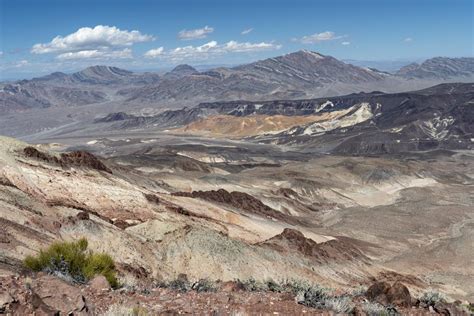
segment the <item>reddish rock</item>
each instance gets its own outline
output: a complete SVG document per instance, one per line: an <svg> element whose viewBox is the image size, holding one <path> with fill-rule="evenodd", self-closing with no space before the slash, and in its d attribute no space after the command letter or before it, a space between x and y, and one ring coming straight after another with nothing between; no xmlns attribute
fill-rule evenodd
<svg viewBox="0 0 474 316"><path fill-rule="evenodd" d="M173 193L173 195L186 197L199 198L205 200L229 205L244 211L262 216L273 218L296 224L298 221L292 217L275 210L261 202L260 200L246 193L237 191L229 192L224 189L220 189L218 190L203 191L183 192L179 192Z"/></svg>
<svg viewBox="0 0 474 316"><path fill-rule="evenodd" d="M401 283L400 282L396 282L386 293L387 298L389 303L393 304L393 305L405 307L410 307L412 304L412 299L409 291L407 287Z"/></svg>
<svg viewBox="0 0 474 316"><path fill-rule="evenodd" d="M62 153L59 158L55 156L42 152L31 146L29 146L24 148L23 153L26 157L41 160L50 163L58 164L64 167L70 166L72 165L76 166L80 166L107 172L112 174L112 171L101 162L97 157L90 153L85 151L76 151L68 153Z"/></svg>
<svg viewBox="0 0 474 316"><path fill-rule="evenodd" d="M437 302L433 307L434 311L439 314L448 316L455 315L460 315L458 316L466 315L470 315L465 311L459 307L454 304L443 302Z"/></svg>
<svg viewBox="0 0 474 316"><path fill-rule="evenodd" d="M98 292L103 291L107 291L111 289L110 285L105 277L101 275L97 275L99 276L95 276L92 280L89 281L89 287L93 290Z"/></svg>
<svg viewBox="0 0 474 316"><path fill-rule="evenodd" d="M44 303L52 309L57 310L65 314L73 313L75 315L93 315L91 308L87 305L85 297L82 294L80 289L61 280L51 275L42 275L33 282L32 289Z"/></svg>
<svg viewBox="0 0 474 316"><path fill-rule="evenodd" d="M367 298L371 301L377 302L383 305L387 305L389 303L386 293L390 290L391 286L388 282L377 282L375 283L369 287L366 293Z"/></svg>
<svg viewBox="0 0 474 316"><path fill-rule="evenodd" d="M221 290L224 292L231 292L242 291L244 290L244 286L241 282L235 281L225 281L227 282L223 282L221 286Z"/></svg>
<svg viewBox="0 0 474 316"><path fill-rule="evenodd" d="M365 260L366 258L358 248L349 240L340 240L336 239L320 243L317 243L313 240L304 236L300 231L293 229L285 228L282 233L275 236L259 244L259 245L269 247L280 252L286 253L289 252L295 252L311 258L316 262L321 263L327 263L337 261L349 261L354 259Z"/></svg>
<svg viewBox="0 0 474 316"><path fill-rule="evenodd" d="M396 282L392 285L387 282L383 281L374 283L367 291L366 295L369 300L379 303L383 305L387 305L391 304L399 307L403 307L408 308L412 306L412 300L411 295L408 289L405 285L400 282Z"/></svg>
<svg viewBox="0 0 474 316"><path fill-rule="evenodd" d="M74 165L86 167L110 173L113 172L101 162L97 157L90 153L85 151L75 151L70 153L61 153L61 164L66 166L70 165Z"/></svg>

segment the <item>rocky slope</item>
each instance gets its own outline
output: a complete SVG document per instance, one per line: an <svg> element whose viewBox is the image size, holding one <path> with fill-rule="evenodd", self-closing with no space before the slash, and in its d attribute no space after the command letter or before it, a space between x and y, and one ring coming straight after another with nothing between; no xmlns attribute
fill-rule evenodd
<svg viewBox="0 0 474 316"><path fill-rule="evenodd" d="M474 73L474 57L458 58L436 57L427 60L420 64L413 63L403 67L395 74L405 78L414 79L446 79L454 77L472 77Z"/></svg>
<svg viewBox="0 0 474 316"><path fill-rule="evenodd" d="M92 155L78 152L56 156L4 137L1 141L1 199L2 225L5 229L2 233L2 270L20 269L20 259L56 239L86 236L95 250L115 249L112 254L123 269L124 278L133 277L124 267L131 266L154 278L163 279L172 278L184 272L192 279L207 278L226 280L256 278L262 279L299 278L344 283L368 275L372 269L369 262L360 261L357 257L350 258L342 265L357 265L362 268L357 276L346 274L347 281L339 278L329 281L333 267L327 266L316 272L311 267L315 264L306 258L288 258L278 251L254 244L282 231L286 226L299 229L318 242L335 239L313 233L292 218L270 208L257 199L243 193L233 192L229 201L203 198L199 195L170 195L170 187L144 179L118 166L105 166Z"/></svg>
<svg viewBox="0 0 474 316"><path fill-rule="evenodd" d="M214 152L231 158L235 148L222 146L200 148L197 144L165 146L142 139L138 141L101 140L88 144L89 149L107 153L109 159L100 159L83 151L57 152L58 145L31 145L8 138L0 138L0 207L2 230L0 234L0 287L9 289L0 299L0 308L52 311L69 309L84 312L106 312L112 304L144 307L150 312L183 311L222 312L230 311L256 312L277 310L292 313L329 313L328 309L342 311L348 304L351 308L383 310L392 303L399 312L415 311L419 314L446 310L463 315L461 305L438 303L424 306L415 299L430 287L460 300L472 300L474 291L470 283L472 254L468 249L472 238L472 155L465 154L395 158L361 158L267 153L267 159L256 164L258 151L247 151L247 160L221 162L199 155L199 149L209 156ZM94 281L86 285L69 285L53 276L43 274L26 276L21 260L56 240L70 240L86 236L92 250L108 252L116 261L123 289L113 291ZM335 289L324 299L325 305L303 306L314 296L285 291L284 280L297 280ZM219 286L216 292L199 292L197 284L206 278ZM161 284L181 284L188 292L182 293L180 288ZM46 289L62 289L62 298ZM361 292L358 288L371 286L376 281L384 282Z"/></svg>

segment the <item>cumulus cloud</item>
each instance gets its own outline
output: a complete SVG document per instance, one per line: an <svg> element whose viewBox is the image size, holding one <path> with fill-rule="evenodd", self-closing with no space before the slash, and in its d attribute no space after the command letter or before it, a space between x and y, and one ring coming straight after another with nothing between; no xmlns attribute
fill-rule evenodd
<svg viewBox="0 0 474 316"><path fill-rule="evenodd" d="M405 40L403 41L408 43L413 41L413 38L409 37L408 37L404 39Z"/></svg>
<svg viewBox="0 0 474 316"><path fill-rule="evenodd" d="M347 46L351 44L351 42L347 41L343 41L341 44L345 46Z"/></svg>
<svg viewBox="0 0 474 316"><path fill-rule="evenodd" d="M121 30L114 26L108 26L98 25L93 28L87 27L80 28L77 31L66 36L57 36L47 43L40 43L36 44L32 47L31 52L36 54L55 53L78 52L83 51L102 50L117 47L130 46L136 43L154 40L154 36L143 34L136 30L129 31L127 30Z"/></svg>
<svg viewBox="0 0 474 316"><path fill-rule="evenodd" d="M154 58L158 57L163 54L164 50L163 46L158 48L149 50L143 55L148 58Z"/></svg>
<svg viewBox="0 0 474 316"><path fill-rule="evenodd" d="M245 35L248 34L253 31L253 28L249 28L244 30L241 32L241 35Z"/></svg>
<svg viewBox="0 0 474 316"><path fill-rule="evenodd" d="M206 38L208 34L212 33L215 29L206 25L204 28L189 30L183 30L178 33L178 38L184 40L189 40Z"/></svg>
<svg viewBox="0 0 474 316"><path fill-rule="evenodd" d="M122 50L109 51L107 50L86 50L74 52L70 52L59 54L61 55L56 56L57 59L64 60L91 59L121 59L132 58L132 51L130 48L126 48Z"/></svg>
<svg viewBox="0 0 474 316"><path fill-rule="evenodd" d="M191 45L177 48L171 50L165 51L162 47L146 52L144 56L151 58L159 58L168 59L172 61L193 60L206 59L212 56L228 53L237 53L252 52L281 49L281 45L277 44L263 42L257 43L230 41L223 44L219 44L215 41L211 41L200 46L195 46Z"/></svg>
<svg viewBox="0 0 474 316"><path fill-rule="evenodd" d="M247 52L260 51L267 50L280 49L281 45L270 43L263 42L257 43L251 43L247 42L241 43L234 41L229 41L223 46L223 50L227 51L228 52Z"/></svg>
<svg viewBox="0 0 474 316"><path fill-rule="evenodd" d="M326 32L311 34L313 35L302 36L304 37L297 39L293 40L298 41L305 44L313 44L325 41L329 41L339 39L340 39L344 36L339 36L335 34L336 33L330 31L326 31Z"/></svg>

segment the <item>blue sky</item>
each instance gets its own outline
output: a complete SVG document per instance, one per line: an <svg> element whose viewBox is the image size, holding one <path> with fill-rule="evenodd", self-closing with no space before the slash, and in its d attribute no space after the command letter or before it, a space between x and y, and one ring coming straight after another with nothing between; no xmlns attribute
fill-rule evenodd
<svg viewBox="0 0 474 316"><path fill-rule="evenodd" d="M239 64L303 49L313 50L342 59L371 60L416 60L437 56L473 56L473 0L396 0L268 1L185 1L63 0L0 0L0 69L2 78L19 78L59 71L69 72L97 64L109 64L129 69L144 70L165 69L177 64L206 65Z"/></svg>

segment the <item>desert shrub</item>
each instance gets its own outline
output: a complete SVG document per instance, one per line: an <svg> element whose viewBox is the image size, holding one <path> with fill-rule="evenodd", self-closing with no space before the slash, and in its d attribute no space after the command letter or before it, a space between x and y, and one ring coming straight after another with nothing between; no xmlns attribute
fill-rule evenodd
<svg viewBox="0 0 474 316"><path fill-rule="evenodd" d="M351 314L354 308L354 304L349 296L336 296L334 297L327 297L323 300L323 304L325 308L332 310L339 314L343 313L344 314Z"/></svg>
<svg viewBox="0 0 474 316"><path fill-rule="evenodd" d="M365 296L366 293L368 288L365 286L359 286L351 291L351 295L356 297L359 296Z"/></svg>
<svg viewBox="0 0 474 316"><path fill-rule="evenodd" d="M136 306L132 308L128 306L117 304L115 304L110 306L106 312L101 315L102 316L147 316L149 315L148 310L144 308L139 306Z"/></svg>
<svg viewBox="0 0 474 316"><path fill-rule="evenodd" d="M291 284L293 293L296 291L296 299L298 303L309 307L318 308L325 308L325 301L329 298L326 291L322 288L318 286L313 286L303 287L302 288L300 284L296 283L297 284Z"/></svg>
<svg viewBox="0 0 474 316"><path fill-rule="evenodd" d="M263 283L252 278L249 279L244 281L239 281L242 285L245 291L254 292L262 291L266 291L267 289L264 283Z"/></svg>
<svg viewBox="0 0 474 316"><path fill-rule="evenodd" d="M208 279L200 279L200 280L194 283L191 288L196 291L199 292L215 292L217 289L216 283Z"/></svg>
<svg viewBox="0 0 474 316"><path fill-rule="evenodd" d="M118 282L116 276L115 265L113 259L108 255L104 253L94 253L91 251L87 251L88 243L87 239L82 238L77 241L67 242L66 241L53 243L47 249L41 250L37 256L27 256L24 260L24 265L28 268L34 271L44 271L50 274L54 274L62 277L68 280L79 283L85 283L96 275L103 275L108 281L112 287L118 287Z"/></svg>
<svg viewBox="0 0 474 316"><path fill-rule="evenodd" d="M446 301L446 297L442 294L436 291L431 290L427 290L429 291L424 292L420 299L421 304L427 307L432 306L433 306L438 302L444 302Z"/></svg>
<svg viewBox="0 0 474 316"><path fill-rule="evenodd" d="M378 303L374 302L367 301L362 304L362 308L364 312L366 312L368 316L377 316L386 314L386 310L384 306Z"/></svg>
<svg viewBox="0 0 474 316"><path fill-rule="evenodd" d="M268 291L275 292L284 292L285 290L284 286L276 282L271 279L270 279L265 282L265 287L266 287Z"/></svg>
<svg viewBox="0 0 474 316"><path fill-rule="evenodd" d="M119 285L116 277L115 266L113 259L107 254L103 253L90 253L83 267L83 272L86 278L90 279L97 275L103 275L107 280L112 287L115 288Z"/></svg>
<svg viewBox="0 0 474 316"><path fill-rule="evenodd" d="M469 313L470 313L470 315L474 314L474 305L470 304L464 304L463 306L465 310Z"/></svg>
<svg viewBox="0 0 474 316"><path fill-rule="evenodd" d="M191 289L191 285L186 276L184 275L179 275L178 278L177 278L173 280L168 283L164 284L164 288L165 287L178 291L182 292L186 292L190 290Z"/></svg>

